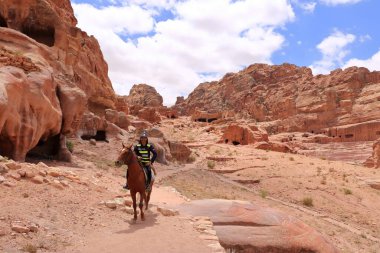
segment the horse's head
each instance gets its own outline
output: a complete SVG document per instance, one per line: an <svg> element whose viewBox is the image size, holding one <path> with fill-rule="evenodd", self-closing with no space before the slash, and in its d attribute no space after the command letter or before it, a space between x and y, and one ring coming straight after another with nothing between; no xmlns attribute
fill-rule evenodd
<svg viewBox="0 0 380 253"><path fill-rule="evenodd" d="M124 164L128 164L133 155L132 144L128 145L124 145L124 142L122 145L122 149L115 163L116 166L119 167L123 165Z"/></svg>

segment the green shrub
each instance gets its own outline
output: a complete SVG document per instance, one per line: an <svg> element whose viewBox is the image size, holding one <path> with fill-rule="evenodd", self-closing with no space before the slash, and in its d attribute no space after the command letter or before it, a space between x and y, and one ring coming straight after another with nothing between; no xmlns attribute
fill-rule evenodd
<svg viewBox="0 0 380 253"><path fill-rule="evenodd" d="M352 191L349 189L344 188L343 190L345 195L352 195Z"/></svg>
<svg viewBox="0 0 380 253"><path fill-rule="evenodd" d="M311 207L313 206L313 199L310 197L305 197L304 199L303 197L302 203L304 206Z"/></svg>
<svg viewBox="0 0 380 253"><path fill-rule="evenodd" d="M66 141L66 146L68 150L72 153L73 153L74 149L74 143L71 141Z"/></svg>
<svg viewBox="0 0 380 253"><path fill-rule="evenodd" d="M260 191L260 195L262 198L266 198L268 196L268 192L265 190L261 189Z"/></svg>
<svg viewBox="0 0 380 253"><path fill-rule="evenodd" d="M31 253L36 253L38 249L37 248L37 247L31 244L26 244L22 249L23 251Z"/></svg>
<svg viewBox="0 0 380 253"><path fill-rule="evenodd" d="M207 163L208 168L210 169L214 169L215 165L215 162L210 160L208 160Z"/></svg>
<svg viewBox="0 0 380 253"><path fill-rule="evenodd" d="M196 161L196 158L194 153L192 153L189 157L187 161L190 163L192 163Z"/></svg>

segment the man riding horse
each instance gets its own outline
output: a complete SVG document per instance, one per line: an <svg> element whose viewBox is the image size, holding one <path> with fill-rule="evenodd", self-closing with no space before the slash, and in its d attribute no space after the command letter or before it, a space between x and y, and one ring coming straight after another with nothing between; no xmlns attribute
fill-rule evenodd
<svg viewBox="0 0 380 253"><path fill-rule="evenodd" d="M147 189L149 192L154 181L154 177L158 174L153 166L153 164L157 157L157 153L153 146L148 140L148 135L146 131L143 131L140 137L139 143L134 147L134 151L140 163L145 170L146 171L147 179ZM128 187L128 171L127 169L126 178L126 185L122 188L126 189L130 189ZM152 175L152 170L153 168L154 175L153 177ZM152 153L152 158L151 156Z"/></svg>

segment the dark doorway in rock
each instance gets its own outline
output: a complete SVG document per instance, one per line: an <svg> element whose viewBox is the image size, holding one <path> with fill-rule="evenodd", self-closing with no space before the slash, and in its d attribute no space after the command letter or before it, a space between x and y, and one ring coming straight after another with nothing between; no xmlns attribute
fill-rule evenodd
<svg viewBox="0 0 380 253"><path fill-rule="evenodd" d="M51 160L56 159L57 156L60 148L60 134L50 137L46 140L40 140L36 147L35 147L27 153L27 159L44 159Z"/></svg>
<svg viewBox="0 0 380 253"><path fill-rule="evenodd" d="M210 123L218 119L216 118L211 118L209 119L208 120L209 124Z"/></svg>
<svg viewBox="0 0 380 253"><path fill-rule="evenodd" d="M228 139L225 139L225 140L226 145L229 141Z"/></svg>
<svg viewBox="0 0 380 253"><path fill-rule="evenodd" d="M8 27L6 20L0 15L0 27Z"/></svg>
<svg viewBox="0 0 380 253"><path fill-rule="evenodd" d="M13 143L5 136L0 136L0 155L8 158L12 158L14 147Z"/></svg>
<svg viewBox="0 0 380 253"><path fill-rule="evenodd" d="M236 146L241 144L239 143L241 142L236 141L233 141L232 144Z"/></svg>
<svg viewBox="0 0 380 253"><path fill-rule="evenodd" d="M353 138L355 136L352 134L347 134L346 133L345 138Z"/></svg>
<svg viewBox="0 0 380 253"><path fill-rule="evenodd" d="M205 118L198 118L200 119L196 119L195 121L200 122L207 122L207 119Z"/></svg>
<svg viewBox="0 0 380 253"><path fill-rule="evenodd" d="M80 137L84 140L88 140L93 139L97 141L107 141L106 135L106 131L104 131L100 130L96 132L96 135L83 135Z"/></svg>
<svg viewBox="0 0 380 253"><path fill-rule="evenodd" d="M54 46L55 40L55 28L53 27L35 27L31 25L27 24L22 26L22 33L32 38L38 42L46 45L50 47Z"/></svg>

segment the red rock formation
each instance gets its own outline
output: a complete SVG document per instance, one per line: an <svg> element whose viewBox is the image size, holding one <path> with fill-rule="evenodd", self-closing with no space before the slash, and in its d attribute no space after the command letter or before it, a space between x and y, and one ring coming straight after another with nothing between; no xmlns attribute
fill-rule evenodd
<svg viewBox="0 0 380 253"><path fill-rule="evenodd" d="M183 214L195 216L203 216L210 217L220 242L225 249L232 252L287 252L291 253L300 252L315 252L334 253L339 251L328 240L314 229L293 217L281 212L268 208L263 207L244 201L216 200L197 200L183 205L180 210Z"/></svg>
<svg viewBox="0 0 380 253"><path fill-rule="evenodd" d="M178 111L172 108L169 108L165 106L162 107L158 109L159 114L166 118L173 119L178 118Z"/></svg>
<svg viewBox="0 0 380 253"><path fill-rule="evenodd" d="M373 145L373 152L371 157L367 159L367 161L363 164L368 167L380 168L380 139L379 139L375 141Z"/></svg>
<svg viewBox="0 0 380 253"><path fill-rule="evenodd" d="M232 144L237 145L246 145L253 144L257 142L268 141L268 135L265 130L260 129L257 127L253 125L249 125L245 126L243 125L233 124L226 127L223 131L223 135L220 141L220 143Z"/></svg>
<svg viewBox="0 0 380 253"><path fill-rule="evenodd" d="M158 93L157 92L155 88L146 84L139 84L133 86L128 97L127 96L127 101L130 106L151 107L159 107L163 106L163 100L162 96Z"/></svg>
<svg viewBox="0 0 380 253"><path fill-rule="evenodd" d="M158 113L156 108L148 107L144 108L142 108L137 114L137 116L141 119L145 120L151 123L157 123L161 121L161 117L159 113Z"/></svg>
<svg viewBox="0 0 380 253"><path fill-rule="evenodd" d="M237 117L249 118L262 123L270 134L285 132L307 131L314 133L323 133L339 141L376 140L380 135L380 72L370 72L364 68L351 67L343 71L339 70L334 71L329 75L321 75L313 76L310 69L287 64L276 66L271 66L263 64L254 64L236 74L226 74L220 81L200 84L189 96L185 101L176 106L188 115L192 115L197 109L207 111L212 110L222 112L228 110L234 111Z"/></svg>
<svg viewBox="0 0 380 253"><path fill-rule="evenodd" d="M183 162L187 162L191 154L191 151L186 145L179 142L175 142L169 141L168 143L172 157L178 161Z"/></svg>
<svg viewBox="0 0 380 253"><path fill-rule="evenodd" d="M161 116L165 118L178 118L178 113L176 109L163 106L163 101L162 96L158 93L154 87L144 84L140 84L138 85L134 85L131 90L129 96L125 96L126 100L130 107L130 114L137 116L141 119L147 120L151 123L157 123L161 121Z"/></svg>
<svg viewBox="0 0 380 253"><path fill-rule="evenodd" d="M222 118L222 113L220 112L211 112L195 110L192 114L191 117L191 118L193 121L206 122L212 122L214 121Z"/></svg>
<svg viewBox="0 0 380 253"><path fill-rule="evenodd" d="M54 140L56 145L60 147L60 138L54 137L60 134L67 135L74 134L80 125L80 121L85 110L89 110L100 115L104 115L104 109L115 107L116 98L107 74L108 68L95 38L89 36L76 27L77 23L69 0L29 0L21 5L19 0L2 0L0 4L0 18L2 22L0 30L0 97L0 154L19 160L23 160L28 152L38 144L43 145Z"/></svg>
<svg viewBox="0 0 380 253"><path fill-rule="evenodd" d="M277 152L288 153L292 152L292 148L288 145L284 143L278 142L257 142L254 147L257 149L268 150Z"/></svg>

